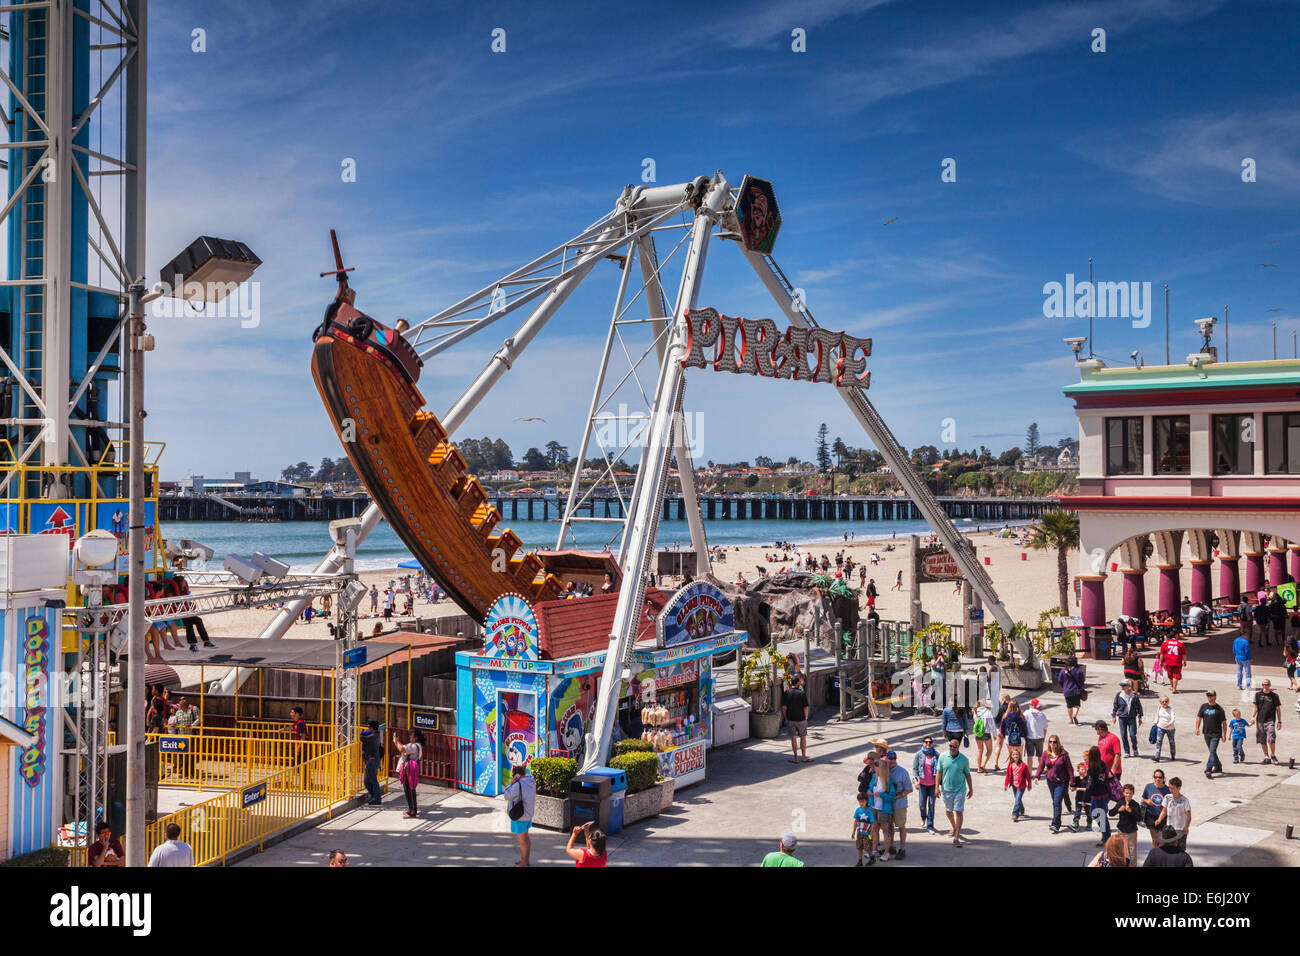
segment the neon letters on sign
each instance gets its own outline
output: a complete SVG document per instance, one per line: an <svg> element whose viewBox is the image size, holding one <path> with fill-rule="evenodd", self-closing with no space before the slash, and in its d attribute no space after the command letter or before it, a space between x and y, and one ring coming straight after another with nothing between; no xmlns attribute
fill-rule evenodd
<svg viewBox="0 0 1300 956"><path fill-rule="evenodd" d="M49 630L46 621L38 616L27 619L25 627L24 656L24 672L26 692L26 714L24 729L35 738L34 744L23 751L20 764L20 774L29 787L38 787L46 770L46 709L44 705L47 674L49 643Z"/></svg>
<svg viewBox="0 0 1300 956"><path fill-rule="evenodd" d="M771 378L821 382L843 387L868 387L870 374L864 365L871 352L872 340L819 328L800 329L790 326L782 334L772 319L745 319L724 315L711 308L688 310L684 315L687 331L687 354L682 360L683 367L706 368Z"/></svg>

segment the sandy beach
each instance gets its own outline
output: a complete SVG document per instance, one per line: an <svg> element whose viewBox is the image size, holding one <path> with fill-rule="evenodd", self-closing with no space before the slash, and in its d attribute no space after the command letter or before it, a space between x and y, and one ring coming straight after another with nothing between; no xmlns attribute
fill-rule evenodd
<svg viewBox="0 0 1300 956"><path fill-rule="evenodd" d="M987 570L1012 617L1034 625L1041 612L1058 604L1056 553L1038 552L1017 543L1017 539L999 537L1000 526L969 533L981 561L988 557ZM829 527L821 526L815 543L796 543L800 554L828 555L832 561L839 550L868 568L868 579L874 578L879 592L877 609L885 620L907 620L910 591L910 537L825 541ZM758 579L760 565L773 575L794 562L765 562L765 554L774 553L770 545L726 546L724 561L714 561L714 574L728 581L736 582L738 572L750 583ZM205 621L212 636L230 638L256 637L277 613L269 609L249 609L210 615ZM382 622L382 614L370 615L368 599L362 601L359 631L368 636L377 621L386 633L410 624L414 619L457 615L462 612L446 598L435 606L418 599L412 616L395 614L391 622ZM961 596L949 583L922 584L922 604L933 620L956 623L961 621ZM329 639L328 620L319 617L308 624L298 620L285 637ZM381 593L388 583L412 572L395 569L361 572L361 581L379 588ZM1106 586L1108 616L1119 612L1122 585L1121 574L1110 574ZM1148 606L1156 606L1158 574L1147 574ZM1190 569L1184 564L1183 588L1190 588ZM1079 556L1073 552L1069 558L1071 580ZM1071 585L1071 614L1079 613ZM901 590L894 590L899 570L903 570ZM880 564L870 565L871 554L880 554ZM882 550L890 542L896 550ZM858 586L856 570L851 585Z"/></svg>

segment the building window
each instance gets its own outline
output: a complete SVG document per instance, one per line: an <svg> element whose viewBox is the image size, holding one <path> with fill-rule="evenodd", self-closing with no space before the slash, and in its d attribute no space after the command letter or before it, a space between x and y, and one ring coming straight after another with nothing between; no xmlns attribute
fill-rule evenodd
<svg viewBox="0 0 1300 956"><path fill-rule="evenodd" d="M1153 469L1156 474L1190 474L1190 416L1153 416Z"/></svg>
<svg viewBox="0 0 1300 956"><path fill-rule="evenodd" d="M1106 471L1108 475L1142 474L1143 470L1143 421L1141 417L1106 418Z"/></svg>
<svg viewBox="0 0 1300 956"><path fill-rule="evenodd" d="M1265 471L1269 474L1300 474L1300 412L1265 414Z"/></svg>
<svg viewBox="0 0 1300 956"><path fill-rule="evenodd" d="M1214 415L1212 419L1212 439L1213 473L1217 475L1249 475L1254 473L1253 452L1254 416L1249 414L1229 414L1225 415Z"/></svg>

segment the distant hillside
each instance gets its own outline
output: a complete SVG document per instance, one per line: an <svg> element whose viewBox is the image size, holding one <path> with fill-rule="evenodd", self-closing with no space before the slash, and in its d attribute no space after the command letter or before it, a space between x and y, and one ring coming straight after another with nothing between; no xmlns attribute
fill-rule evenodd
<svg viewBox="0 0 1300 956"><path fill-rule="evenodd" d="M945 496L979 496L983 495L1040 497L1061 494L1074 494L1077 490L1077 472L1027 472L1005 471L989 472L969 471L956 475L937 475L926 479L934 494ZM738 478L714 480L698 479L697 490L701 493L793 493L802 493L810 490L820 495L832 494L832 476L816 474L809 476L785 476ZM833 475L834 493L873 495L902 493L902 487L893 475L857 476L850 482L845 475ZM680 490L675 479L670 486L673 491Z"/></svg>

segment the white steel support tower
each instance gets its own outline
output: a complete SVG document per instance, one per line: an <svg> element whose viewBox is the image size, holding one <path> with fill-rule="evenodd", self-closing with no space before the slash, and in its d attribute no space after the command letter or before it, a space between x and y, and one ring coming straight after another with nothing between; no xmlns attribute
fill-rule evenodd
<svg viewBox="0 0 1300 956"><path fill-rule="evenodd" d="M0 78L9 91L8 110L2 111L8 138L1 144L8 167L8 193L0 212L8 253L0 305L0 429L19 462L52 466L94 464L124 428L119 382L125 290L131 276L142 274L144 265L145 33L146 0L50 0L11 5L0 11L7 56L0 58ZM28 496L90 497L84 479L45 472ZM13 471L0 476L0 497L16 496Z"/></svg>
<svg viewBox="0 0 1300 956"><path fill-rule="evenodd" d="M684 420L686 311L696 306L710 239L740 239L736 189L720 174L670 186L626 188L613 209L572 239L410 329L404 335L425 362L519 309L528 308L526 317L441 420L452 437L491 389L498 384L572 292L605 259L619 267L616 293L557 540L559 548L572 543L574 527L582 522L604 522L609 529L605 544L617 555L623 575L595 715L587 740L585 769L607 760L620 683L625 678L637 634L672 462L676 460L698 573L708 572L707 543L695 493L693 469ZM859 386L836 389L961 568L966 580L1009 634L1013 625L992 584ZM736 242L783 313L799 329L817 326L771 256L753 252ZM612 481L624 512L620 518L581 514L593 486ZM620 460L635 454L638 465L634 484L626 499L613 476ZM281 637L302 606L291 603L262 634L269 638ZM357 528L358 543L377 524L381 513L372 505ZM680 276L670 312L663 289L667 269ZM321 562L318 572L334 572L345 558L337 547ZM593 477L582 478L583 464L594 450L604 462ZM656 240L660 233L675 241L661 260Z"/></svg>

